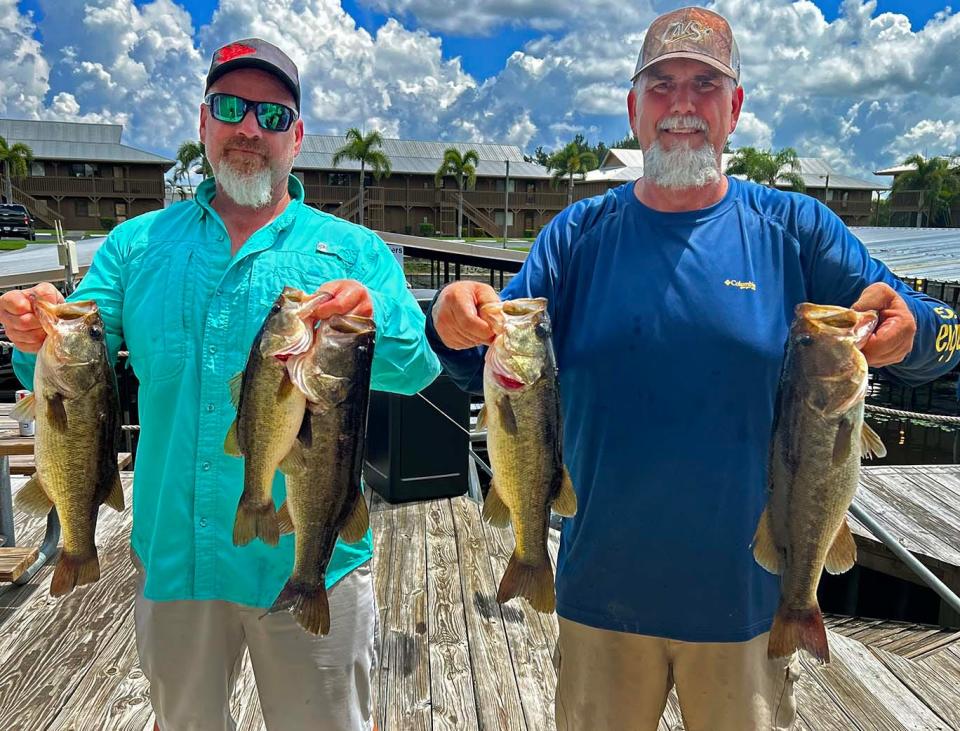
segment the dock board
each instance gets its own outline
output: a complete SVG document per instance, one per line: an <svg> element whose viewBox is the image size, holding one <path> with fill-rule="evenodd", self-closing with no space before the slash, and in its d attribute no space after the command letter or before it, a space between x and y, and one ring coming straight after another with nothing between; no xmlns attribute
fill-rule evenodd
<svg viewBox="0 0 960 731"><path fill-rule="evenodd" d="M375 539L374 583L379 604L381 637L377 714L379 730L552 731L555 675L552 660L557 628L556 617L539 615L520 602L497 605L493 596L513 544L511 533L481 523L479 506L465 497L393 506L374 496L370 510ZM104 575L99 583L58 601L48 596L52 566L45 567L27 584L0 595L0 729L31 731L70 729L74 731L151 731L153 722L148 685L137 663L132 611L135 574L127 553L131 515L104 509L97 529ZM799 731L960 730L960 645L935 637L937 629L835 617L830 620L850 635L861 631L890 648L905 647L913 653L897 654L831 631L833 663L825 668L806 661L798 687ZM231 706L240 730L261 731L263 724L248 656L245 660ZM671 693L659 731L680 731L683 727L676 695ZM40 540L44 521L19 515L17 529L24 540ZM124 473L123 480L130 505L131 473ZM551 533L551 553L556 556L557 536Z"/></svg>

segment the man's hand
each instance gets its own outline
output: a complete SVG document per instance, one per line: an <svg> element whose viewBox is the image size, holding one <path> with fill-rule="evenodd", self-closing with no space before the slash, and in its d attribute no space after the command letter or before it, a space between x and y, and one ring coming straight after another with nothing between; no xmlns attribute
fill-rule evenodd
<svg viewBox="0 0 960 731"><path fill-rule="evenodd" d="M317 305L313 310L313 316L320 321L335 315L355 315L369 318L373 317L373 302L366 287L356 280L343 279L330 281L321 286L318 291L330 293L332 297Z"/></svg>
<svg viewBox="0 0 960 731"><path fill-rule="evenodd" d="M443 289L434 306L432 316L437 333L445 345L452 349L465 349L492 342L495 335L489 324L479 317L479 310L483 304L501 301L494 289L487 284L465 281L451 283Z"/></svg>
<svg viewBox="0 0 960 731"><path fill-rule="evenodd" d="M24 352L31 353L37 352L46 338L46 334L34 312L33 301L38 299L57 304L64 302L64 297L52 284L42 283L25 290L11 290L0 297L0 323L3 327L8 338L15 347Z"/></svg>
<svg viewBox="0 0 960 731"><path fill-rule="evenodd" d="M903 298L891 287L884 283L874 283L866 288L851 308L858 311L876 310L879 316L878 324L861 349L869 365L873 367L892 365L901 362L912 350L917 327L914 316Z"/></svg>

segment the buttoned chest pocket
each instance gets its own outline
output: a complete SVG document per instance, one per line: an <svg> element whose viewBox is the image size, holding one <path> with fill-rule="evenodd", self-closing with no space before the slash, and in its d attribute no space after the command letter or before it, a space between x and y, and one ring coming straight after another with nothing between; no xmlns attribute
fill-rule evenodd
<svg viewBox="0 0 960 731"><path fill-rule="evenodd" d="M357 253L354 249L327 244L317 244L318 250L311 254L289 251L265 251L255 260L252 271L256 294L251 303L255 310L262 313L270 308L285 287L292 287L308 293L314 292L322 285L333 280L351 278L356 265Z"/></svg>
<svg viewBox="0 0 960 731"><path fill-rule="evenodd" d="M144 382L154 382L177 377L183 371L192 323L196 283L192 265L194 257L193 247L188 245L154 246L130 267L131 275L127 282L124 294L123 317L124 336L130 355L130 361L138 378Z"/></svg>

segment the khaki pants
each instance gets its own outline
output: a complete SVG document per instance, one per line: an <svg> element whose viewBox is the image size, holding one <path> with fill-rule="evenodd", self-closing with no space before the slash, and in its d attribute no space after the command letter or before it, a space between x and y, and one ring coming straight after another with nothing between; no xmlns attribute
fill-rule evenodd
<svg viewBox="0 0 960 731"><path fill-rule="evenodd" d="M135 606L136 640L141 667L150 683L151 700L161 731L234 731L236 725L228 706L235 687L244 651L248 647L266 728L270 731L368 731L374 728L372 686L376 667L375 628L377 617L370 564L357 568L329 590L331 634L318 638L305 632L287 611L262 617L264 610L222 601L153 602L143 597L144 574L136 558L141 579Z"/></svg>
<svg viewBox="0 0 960 731"><path fill-rule="evenodd" d="M559 672L555 711L558 731L656 731L671 688L675 685L686 731L784 731L792 728L796 717L794 686L801 668L797 657L769 660L766 656L768 633L741 643L692 643L594 628L559 618Z"/></svg>

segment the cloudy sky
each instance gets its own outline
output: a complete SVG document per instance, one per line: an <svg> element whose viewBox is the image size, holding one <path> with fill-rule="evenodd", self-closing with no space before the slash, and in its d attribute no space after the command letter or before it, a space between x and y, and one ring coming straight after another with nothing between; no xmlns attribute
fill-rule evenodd
<svg viewBox="0 0 960 731"><path fill-rule="evenodd" d="M197 108L211 51L228 40L258 35L285 48L301 69L307 132L341 134L351 125L378 129L393 138L512 142L531 154L538 144L550 149L582 132L591 140L615 141L627 133L625 98L645 28L655 15L687 3L660 0L221 0L0 0L0 117L123 123L125 143L170 156L183 140L196 138ZM729 18L741 46L746 103L733 146L794 147L801 155L825 157L837 170L864 177L915 152L931 155L960 152L960 15L940 0L719 0L705 4Z"/></svg>

